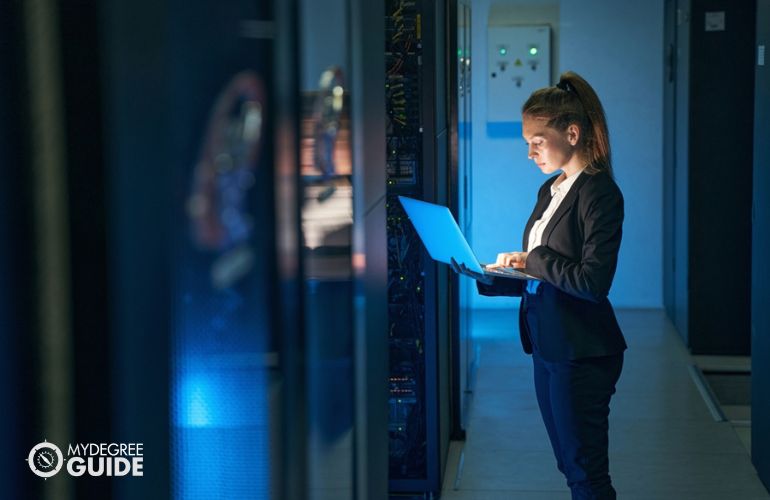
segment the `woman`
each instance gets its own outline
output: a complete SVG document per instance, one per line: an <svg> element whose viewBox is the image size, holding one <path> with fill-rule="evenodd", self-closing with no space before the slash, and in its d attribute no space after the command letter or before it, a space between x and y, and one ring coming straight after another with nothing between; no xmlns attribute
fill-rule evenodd
<svg viewBox="0 0 770 500"><path fill-rule="evenodd" d="M544 174L561 173L548 179L539 190L537 202L524 231L523 252L500 253L494 267L514 266L539 279L528 281L479 275L453 263L454 270L477 279L478 291L484 295L522 296L519 321L521 339L525 352L533 355L535 388L540 409L560 471L565 475L574 499L616 499L609 474L608 457L608 420L610 399L621 371L626 344L607 296L615 273L624 217L623 197L612 176L608 130L604 110L593 88L575 72L565 72L556 86L536 90L522 107L522 133L528 145L528 155Z"/></svg>

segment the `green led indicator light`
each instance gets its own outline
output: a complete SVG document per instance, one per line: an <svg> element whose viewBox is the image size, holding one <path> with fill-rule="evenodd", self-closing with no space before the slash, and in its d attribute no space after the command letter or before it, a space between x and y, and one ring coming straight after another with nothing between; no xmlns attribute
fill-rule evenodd
<svg viewBox="0 0 770 500"><path fill-rule="evenodd" d="M536 47L531 47L529 50L529 54L533 56L538 54L538 48Z"/></svg>
<svg viewBox="0 0 770 500"><path fill-rule="evenodd" d="M503 56L507 54L507 49L505 47L501 47L499 50L500 55L504 55Z"/></svg>

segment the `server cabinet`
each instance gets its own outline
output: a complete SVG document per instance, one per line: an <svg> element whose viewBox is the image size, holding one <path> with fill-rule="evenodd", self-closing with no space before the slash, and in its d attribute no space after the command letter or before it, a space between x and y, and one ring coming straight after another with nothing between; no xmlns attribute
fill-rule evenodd
<svg viewBox="0 0 770 500"><path fill-rule="evenodd" d="M472 108L471 87L471 6L467 1L449 2L448 10L450 30L455 30L456 35L448 37L449 85L447 89L449 100L450 140L450 183L449 187L450 207L470 244L472 217L470 194L472 190L471 113ZM472 310L469 305L476 290L475 282L460 276L452 276L450 283L451 297L451 327L450 331L452 360L452 440L464 439L467 416L473 390L478 358L478 351L472 332Z"/></svg>
<svg viewBox="0 0 770 500"><path fill-rule="evenodd" d="M664 177L674 185L666 191L666 234L669 239L664 248L665 269L672 271L666 274L664 285L666 305L678 330L693 353L700 354L747 355L750 351L750 341L751 201L752 182L750 170L743 167L752 164L753 75L755 2L711 2L699 0L680 0L666 9L669 43L673 32L676 42L668 63L667 73L675 78L674 87L666 83L666 96L674 95L673 113L671 103L667 101L666 131L675 138L674 151L666 151ZM729 255L730 272L715 277L712 269L725 255ZM709 23L713 13L724 15L725 23Z"/></svg>
<svg viewBox="0 0 770 500"><path fill-rule="evenodd" d="M673 276L674 252L675 248L674 241L675 234L674 229L674 189L675 183L674 170L675 162L676 126L675 95L676 89L677 53L677 0L665 0L664 29L664 106L663 141L664 147L663 162L664 166L663 193L663 253L664 257L663 268L665 276ZM669 317L673 319L676 313L675 309L674 280L670 278L663 278L663 299Z"/></svg>
<svg viewBox="0 0 770 500"><path fill-rule="evenodd" d="M3 181L0 186L0 238L4 243L0 249L0 327L3 333L4 348L0 354L0 376L4 382L0 387L0 394L5 408L0 417L0 423L5 452L0 459L0 481L8 498L34 498L41 495L39 478L31 474L25 461L17 459L28 453L30 446L39 441L41 419L37 375L40 371L34 345L35 290L31 279L34 275L32 213L29 159L27 149L24 90L24 59L22 33L22 10L19 2L3 2L0 6L0 169Z"/></svg>
<svg viewBox="0 0 770 500"><path fill-rule="evenodd" d="M770 491L770 268L766 262L766 257L770 252L770 198L767 191L770 186L770 62L764 52L770 43L770 0L759 0L757 4L757 29L755 71L754 137L753 200L753 233L751 325L752 339L752 392L751 396L752 416L752 460L763 483Z"/></svg>
<svg viewBox="0 0 770 500"><path fill-rule="evenodd" d="M73 258L64 272L78 272L76 283L56 298L65 303L75 296L72 346L62 333L71 325L53 325L61 341L78 352L52 349L59 371L30 363L29 387L60 373L60 384L49 389L64 406L51 407L31 390L22 397L15 388L6 393L24 409L6 416L17 440L50 435L32 427L57 420L56 439L69 432L71 410L77 420L73 442L143 442L146 454L142 481L85 480L74 487L62 477L30 490L21 471L8 490L66 498L384 498L387 493L387 387L386 278L383 47L383 12L358 2L339 1L340 14L301 14L296 1L231 2L213 9L207 2L116 2L67 4L61 19L68 174L74 185L56 187L68 191ZM341 48L331 65L313 76L314 86L302 95L300 60L317 58L298 44L303 19L327 29L326 21L341 22ZM25 218L3 213L3 234L25 242L0 254L0 265L5 270L20 251L31 256L36 248ZM0 153L5 165L21 155L23 129L2 115ZM4 113L22 116L23 104L6 101L22 93L23 79L9 70L0 77ZM33 316L32 284L16 287L16 296L32 305L0 314L11 326L25 328ZM17 168L0 191L1 199L26 203L27 169ZM21 257L4 277L28 284L35 264ZM3 35L16 35L17 6L2 7ZM13 338L8 348L27 353L45 342ZM17 67L24 54L10 55L4 42L0 56L2 68ZM15 371L26 356L14 356L3 368ZM307 41L310 48L325 36L317 32ZM62 390L74 374L74 395ZM58 93L58 78L43 82ZM302 147L308 145L309 161L303 162ZM6 469L19 472L15 461Z"/></svg>
<svg viewBox="0 0 770 500"><path fill-rule="evenodd" d="M148 252L127 251L115 263L117 340L116 401L116 433L150 435L167 464L152 482L130 483L115 489L119 498L162 495L174 498L376 498L387 493L386 442L387 389L384 282L378 282L378 269L384 269L384 236L377 235L384 219L384 126L373 143L370 131L385 123L381 79L374 91L360 82L382 58L382 14L372 23L360 2L246 2L231 3L213 11L203 2L171 7L110 3L105 6L109 121L108 155L116 201L116 239L138 241L141 227L161 236L153 240L154 266L134 272ZM319 53L313 52L332 29L342 41L315 72ZM126 27L141 15L153 38L137 45ZM150 99L159 117L143 129L137 103ZM144 322L132 317L157 319L141 337L129 333ZM144 348L150 367L126 367ZM351 54L359 46L377 46L376 53ZM376 177L383 195L363 189ZM132 212L132 191L146 193ZM130 170L132 158L143 158L142 169ZM357 121L367 133L363 136L350 126ZM152 275L157 286L142 295ZM135 414L146 407L158 408L149 414Z"/></svg>
<svg viewBox="0 0 770 500"><path fill-rule="evenodd" d="M388 301L388 337L390 345L389 453L390 457L390 492L439 492L448 448L449 436L450 370L448 269L430 260L397 199L400 194L446 205L449 200L447 101L446 2L390 0L386 2L385 51L385 86L388 123L386 135L387 169Z"/></svg>
<svg viewBox="0 0 770 500"><path fill-rule="evenodd" d="M114 498L305 498L299 473L288 465L304 452L300 418L282 418L295 410L297 328L280 314L292 303L280 292L296 283L279 265L276 253L276 198L274 184L279 165L278 149L290 157L298 148L286 137L295 138L292 106L298 96L290 68L276 62L294 59L296 24L291 2L232 2L212 10L207 2L126 3L109 1L99 5L103 96L105 177L108 196L108 243L111 358L111 391L105 403L111 410L112 440L144 442L146 455L144 480L109 484Z"/></svg>
<svg viewBox="0 0 770 500"><path fill-rule="evenodd" d="M280 465L269 445L276 442L279 400L271 400L280 368L275 339L274 248L273 167L274 163L273 32L272 3L240 1L212 10L206 2L156 4L107 2L102 7L107 183L109 195L110 308L113 345L113 432L116 439L145 441L145 481L122 482L113 489L116 498L268 498L281 493Z"/></svg>
<svg viewBox="0 0 770 500"><path fill-rule="evenodd" d="M385 58L382 49L385 44L385 2L372 3L366 0L357 0L351 4L351 38L356 41L352 48L351 110L353 123L359 124L352 129L353 181L354 196L353 213L354 294L356 386L355 417L356 426L355 455L355 478L356 498L385 499L388 494L388 363L388 251L386 226L386 144L384 140L386 127L385 92L382 75Z"/></svg>
<svg viewBox="0 0 770 500"><path fill-rule="evenodd" d="M300 250L302 285L304 354L307 427L307 499L385 498L387 494L387 371L386 288L384 94L382 82L384 8L364 1L326 0L304 0L299 2L300 155L299 209L301 217Z"/></svg>

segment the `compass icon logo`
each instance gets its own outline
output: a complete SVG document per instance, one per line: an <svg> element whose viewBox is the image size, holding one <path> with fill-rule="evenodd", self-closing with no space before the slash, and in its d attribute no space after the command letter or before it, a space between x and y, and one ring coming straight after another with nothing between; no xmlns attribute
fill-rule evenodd
<svg viewBox="0 0 770 500"><path fill-rule="evenodd" d="M58 473L62 466L64 461L61 450L55 445L44 441L33 447L28 456L27 461L30 468L35 474L46 479L53 476Z"/></svg>

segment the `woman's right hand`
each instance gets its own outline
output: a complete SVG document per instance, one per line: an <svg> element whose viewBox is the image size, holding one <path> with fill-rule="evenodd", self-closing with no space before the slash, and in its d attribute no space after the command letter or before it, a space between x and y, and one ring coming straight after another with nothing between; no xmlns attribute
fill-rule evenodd
<svg viewBox="0 0 770 500"><path fill-rule="evenodd" d="M504 253L498 253L495 264L491 264L486 267L490 268L510 267L520 269L525 267L528 252L508 252Z"/></svg>
<svg viewBox="0 0 770 500"><path fill-rule="evenodd" d="M493 283L493 277L479 273L478 273L467 268L464 263L459 265L454 259L455 258L450 258L451 261L450 266L456 273L464 275L469 277L483 284L490 285Z"/></svg>

